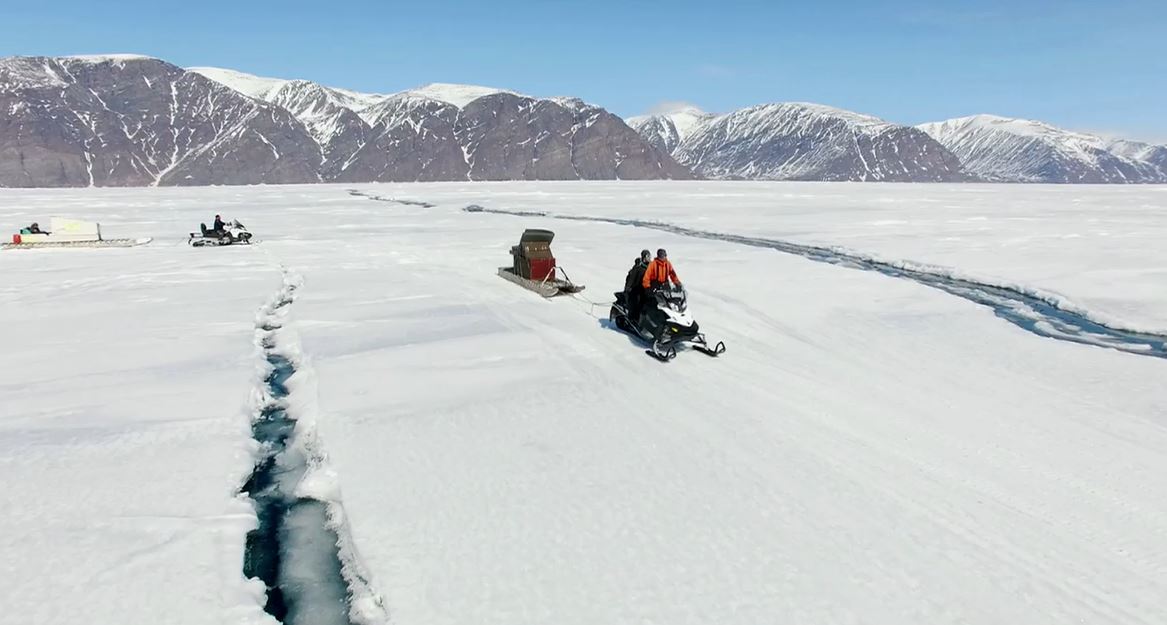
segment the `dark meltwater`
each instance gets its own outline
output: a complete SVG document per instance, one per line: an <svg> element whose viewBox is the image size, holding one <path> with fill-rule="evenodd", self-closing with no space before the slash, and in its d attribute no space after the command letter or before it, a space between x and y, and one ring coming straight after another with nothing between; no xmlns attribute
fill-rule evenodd
<svg viewBox="0 0 1167 625"><path fill-rule="evenodd" d="M279 331L279 325L269 321L260 326L266 335L262 342L270 372L264 382L270 399L252 424L252 435L263 448L262 458L241 490L254 501L260 527L248 534L243 568L245 576L260 578L267 587L266 611L282 623L293 625L350 625L348 588L342 574L337 535L329 526L326 503L295 495L296 488L307 469L307 457L294 445L296 422L288 413L286 402L290 392L287 383L296 371L294 363L276 351L274 333ZM275 302L276 310L291 303L289 297Z"/></svg>

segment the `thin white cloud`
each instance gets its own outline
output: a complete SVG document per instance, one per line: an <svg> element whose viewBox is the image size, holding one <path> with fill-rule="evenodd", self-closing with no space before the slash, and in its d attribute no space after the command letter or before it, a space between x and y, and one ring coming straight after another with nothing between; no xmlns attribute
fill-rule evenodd
<svg viewBox="0 0 1167 625"><path fill-rule="evenodd" d="M655 115L666 114L682 110L688 108L700 108L689 102L677 100L666 100L657 103L649 107L646 114Z"/></svg>

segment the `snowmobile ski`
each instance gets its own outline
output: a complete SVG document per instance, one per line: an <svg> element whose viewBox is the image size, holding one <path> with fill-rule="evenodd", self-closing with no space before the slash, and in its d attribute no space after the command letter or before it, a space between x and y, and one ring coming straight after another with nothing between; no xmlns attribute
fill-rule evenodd
<svg viewBox="0 0 1167 625"><path fill-rule="evenodd" d="M205 224L200 224L200 232L191 232L186 242L193 247L214 247L240 244L251 245L253 236L238 220L233 220L222 230L207 229Z"/></svg>
<svg viewBox="0 0 1167 625"><path fill-rule="evenodd" d="M662 345L658 342L654 342L650 349L646 350L647 353L662 362L668 362L675 358L677 354L677 351L675 345Z"/></svg>
<svg viewBox="0 0 1167 625"><path fill-rule="evenodd" d="M719 341L713 348L708 347L708 343L693 344L693 349L706 355L712 357L717 357L725 352L726 348L724 342Z"/></svg>
<svg viewBox="0 0 1167 625"><path fill-rule="evenodd" d="M648 293L638 319L633 320L626 293L622 292L615 293L615 301L610 308L609 317L614 326L649 346L645 352L663 363L675 358L679 347L686 345L710 357L716 357L725 352L726 348L724 342L719 342L711 347L706 338L687 311L687 294L682 287L661 289Z"/></svg>

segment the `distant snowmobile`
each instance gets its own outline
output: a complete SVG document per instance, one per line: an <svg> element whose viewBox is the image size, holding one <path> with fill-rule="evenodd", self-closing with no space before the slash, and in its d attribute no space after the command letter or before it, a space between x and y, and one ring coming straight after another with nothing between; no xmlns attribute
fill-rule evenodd
<svg viewBox="0 0 1167 625"><path fill-rule="evenodd" d="M191 232L187 243L194 247L213 246L220 246L251 243L252 235L238 220L231 220L222 230L208 229L205 224L200 224L200 232Z"/></svg>
<svg viewBox="0 0 1167 625"><path fill-rule="evenodd" d="M99 223L51 216L49 230L43 231L36 222L12 235L11 242L0 243L0 249L55 248L133 247L150 243L151 238L105 238Z"/></svg>
<svg viewBox="0 0 1167 625"><path fill-rule="evenodd" d="M687 308L687 291L682 287L660 287L645 294L645 301L639 320L632 321L624 291L615 293L616 300L610 309L610 320L620 329L650 344L646 353L662 361L668 361L676 357L678 345L689 344L696 350L709 356L717 357L726 351L724 343L719 341L715 346L710 347L704 334L699 331L699 327L689 314Z"/></svg>

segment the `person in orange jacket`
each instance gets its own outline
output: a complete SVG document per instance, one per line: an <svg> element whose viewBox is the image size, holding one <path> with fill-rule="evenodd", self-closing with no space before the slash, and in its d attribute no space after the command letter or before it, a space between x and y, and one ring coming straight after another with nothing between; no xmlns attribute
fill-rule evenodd
<svg viewBox="0 0 1167 625"><path fill-rule="evenodd" d="M651 289L661 285L668 286L670 279L674 285L678 287L682 286L680 281L671 263L668 259L666 250L662 248L657 250L656 258L650 262L644 274L642 281L642 286L646 289Z"/></svg>

